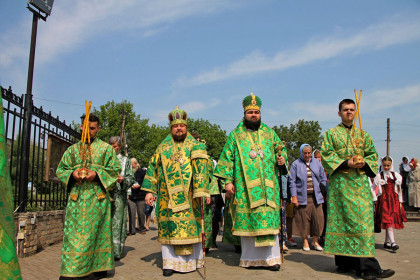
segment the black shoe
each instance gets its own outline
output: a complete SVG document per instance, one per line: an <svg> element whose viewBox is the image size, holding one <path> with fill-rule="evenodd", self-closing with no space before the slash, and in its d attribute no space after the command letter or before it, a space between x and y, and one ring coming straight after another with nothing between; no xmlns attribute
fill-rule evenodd
<svg viewBox="0 0 420 280"><path fill-rule="evenodd" d="M174 270L170 269L163 269L163 276L167 277L171 276L174 272Z"/></svg>
<svg viewBox="0 0 420 280"><path fill-rule="evenodd" d="M395 271L391 269L387 269L385 270L381 270L380 274L376 277L379 278L387 278L393 276L395 273Z"/></svg>
<svg viewBox="0 0 420 280"><path fill-rule="evenodd" d="M363 279L367 280L371 280L379 278L387 278L393 276L395 273L395 271L390 269L385 269L387 270L380 270L380 272L378 273L365 272L362 277Z"/></svg>
<svg viewBox="0 0 420 280"><path fill-rule="evenodd" d="M392 249L391 244L389 242L385 242L384 244L384 248L387 249Z"/></svg>
<svg viewBox="0 0 420 280"><path fill-rule="evenodd" d="M116 261L120 261L121 258L119 257L114 257L115 262Z"/></svg>
<svg viewBox="0 0 420 280"><path fill-rule="evenodd" d="M271 266L269 268L270 271L279 271L280 269L280 265L278 264Z"/></svg>
<svg viewBox="0 0 420 280"><path fill-rule="evenodd" d="M395 251L399 249L399 246L394 242L393 242L390 247L393 251Z"/></svg>
<svg viewBox="0 0 420 280"><path fill-rule="evenodd" d="M340 273L347 273L351 271L352 270L348 267L344 266L337 266L337 272Z"/></svg>
<svg viewBox="0 0 420 280"><path fill-rule="evenodd" d="M95 279L99 279L106 278L107 276L107 271L101 271L97 272L94 272L94 275Z"/></svg>

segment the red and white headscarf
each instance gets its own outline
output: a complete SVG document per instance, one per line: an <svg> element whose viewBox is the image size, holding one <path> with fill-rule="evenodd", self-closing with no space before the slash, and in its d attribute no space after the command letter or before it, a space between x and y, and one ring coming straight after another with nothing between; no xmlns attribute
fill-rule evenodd
<svg viewBox="0 0 420 280"><path fill-rule="evenodd" d="M409 164L411 168L412 166L413 170L416 166L418 162L419 161L415 158L412 158Z"/></svg>

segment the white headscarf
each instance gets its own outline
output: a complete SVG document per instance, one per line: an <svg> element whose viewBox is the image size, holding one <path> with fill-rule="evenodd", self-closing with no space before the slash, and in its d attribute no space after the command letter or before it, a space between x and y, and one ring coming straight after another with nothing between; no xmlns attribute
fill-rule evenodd
<svg viewBox="0 0 420 280"><path fill-rule="evenodd" d="M410 160L408 157L404 156L402 159L406 158L407 159L407 163L404 163L403 159L402 162L403 169L405 172L409 172L411 169L409 164Z"/></svg>
<svg viewBox="0 0 420 280"><path fill-rule="evenodd" d="M391 163L391 167L389 171L384 171L382 164L383 160L386 156L385 156L381 158L380 157L379 168L379 173L382 172L384 172L385 176L385 178L389 176L390 172L395 172L394 167L394 162L392 158L390 157L388 158L390 158L392 162Z"/></svg>
<svg viewBox="0 0 420 280"><path fill-rule="evenodd" d="M399 198L399 201L402 202L402 189L401 191L402 178L400 174L395 172L394 173L393 161L391 157L390 157L392 161L391 165L391 169L388 171L384 171L382 165L382 160L386 157L382 157L380 160L380 166L379 171L375 178L374 179L373 183L371 186L372 193L374 201L376 201L378 196L382 195L382 185L386 185L387 183L387 178L395 179L395 184L394 191L398 194ZM381 175L382 171L384 174L384 179L382 179ZM392 171L395 176L395 178L391 175Z"/></svg>

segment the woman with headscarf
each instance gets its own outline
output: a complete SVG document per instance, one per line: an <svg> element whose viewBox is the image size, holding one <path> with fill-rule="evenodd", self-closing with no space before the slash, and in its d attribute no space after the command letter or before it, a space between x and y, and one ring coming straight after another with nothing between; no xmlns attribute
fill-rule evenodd
<svg viewBox="0 0 420 280"><path fill-rule="evenodd" d="M411 169L408 176L407 181L409 197L409 206L413 206L417 208L420 208L420 171L418 165L418 160L417 158L413 158L410 162L409 164Z"/></svg>
<svg viewBox="0 0 420 280"><path fill-rule="evenodd" d="M403 222L407 222L406 214L402 205L403 197L401 185L402 183L402 176L394 171L392 159L391 157L387 156L381 159L381 170L374 179L372 186L373 193L375 194L374 199L376 201L375 212L375 226L386 230L384 246L385 249L392 249L394 252L400 248L395 242L393 229L400 229L404 228Z"/></svg>
<svg viewBox="0 0 420 280"><path fill-rule="evenodd" d="M303 243L303 251L310 251L308 239L308 235L312 234L312 245L315 250L320 251L324 249L318 244L318 239L322 232L324 224L324 219L322 207L324 200L321 190L320 185L327 186L327 179L323 168L320 162L312 157L311 153L312 147L308 144L303 144L300 148L300 158L293 162L290 171L290 191L292 198L292 202L295 207L293 223L293 233L302 237Z"/></svg>
<svg viewBox="0 0 420 280"><path fill-rule="evenodd" d="M408 193L407 178L411 169L409 163L409 158L404 156L402 159L402 161L399 166L399 172L402 177L402 185L401 185L403 193L403 202L406 202L408 199Z"/></svg>

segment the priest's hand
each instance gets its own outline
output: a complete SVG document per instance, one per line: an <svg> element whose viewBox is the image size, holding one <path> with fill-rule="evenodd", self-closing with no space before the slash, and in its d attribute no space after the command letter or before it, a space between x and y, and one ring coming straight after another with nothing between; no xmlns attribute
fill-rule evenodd
<svg viewBox="0 0 420 280"><path fill-rule="evenodd" d="M79 182L83 180L84 179L80 177L79 173L81 169L76 169L72 174L73 178L77 181L75 182Z"/></svg>
<svg viewBox="0 0 420 280"><path fill-rule="evenodd" d="M90 182L94 180L95 179L97 174L96 173L96 172L91 170L87 170L87 176L85 177L86 181Z"/></svg>
<svg viewBox="0 0 420 280"><path fill-rule="evenodd" d="M123 182L124 178L123 176L119 176L117 180L118 184L119 183Z"/></svg>
<svg viewBox="0 0 420 280"><path fill-rule="evenodd" d="M145 203L149 206L153 206L153 203L155 199L154 198L153 194L151 193L147 193L145 197Z"/></svg>
<svg viewBox="0 0 420 280"><path fill-rule="evenodd" d="M235 188L233 184L234 183L227 183L225 187L226 193L226 197L227 199L231 199L231 197L233 197L235 193Z"/></svg>
<svg viewBox="0 0 420 280"><path fill-rule="evenodd" d="M365 163L363 159L363 161L359 163L355 163L355 160L356 156L351 157L348 161L348 166L351 168L359 168L359 169L364 167Z"/></svg>
<svg viewBox="0 0 420 280"><path fill-rule="evenodd" d="M278 156L276 157L277 163L279 166L283 166L285 163L285 158L282 156Z"/></svg>
<svg viewBox="0 0 420 280"><path fill-rule="evenodd" d="M206 205L210 205L211 203L211 198L209 197L205 197L205 201Z"/></svg>
<svg viewBox="0 0 420 280"><path fill-rule="evenodd" d="M299 203L297 197L297 196L293 196L292 199L292 204L296 207L300 206L299 205Z"/></svg>

